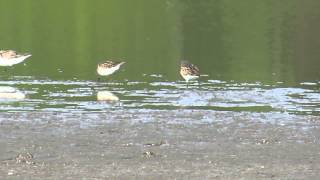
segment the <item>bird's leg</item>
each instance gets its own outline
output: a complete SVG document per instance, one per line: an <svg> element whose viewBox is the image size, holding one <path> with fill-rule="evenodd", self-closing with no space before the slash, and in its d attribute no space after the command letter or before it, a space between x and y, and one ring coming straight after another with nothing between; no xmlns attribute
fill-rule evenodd
<svg viewBox="0 0 320 180"><path fill-rule="evenodd" d="M94 87L90 86L91 91L94 93L95 91Z"/></svg>
<svg viewBox="0 0 320 180"><path fill-rule="evenodd" d="M99 76L97 79L97 80L99 83L101 79L100 78Z"/></svg>

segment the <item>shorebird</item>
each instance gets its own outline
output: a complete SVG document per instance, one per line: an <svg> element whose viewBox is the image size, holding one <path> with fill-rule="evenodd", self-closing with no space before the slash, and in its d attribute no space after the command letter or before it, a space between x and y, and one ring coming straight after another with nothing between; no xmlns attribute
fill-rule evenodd
<svg viewBox="0 0 320 180"><path fill-rule="evenodd" d="M0 66L11 66L22 62L26 59L32 55L27 53L25 54L20 54L13 50L0 50Z"/></svg>
<svg viewBox="0 0 320 180"><path fill-rule="evenodd" d="M200 76L200 72L198 67L193 64L192 64L187 61L181 61L180 72L181 76L184 78L187 83L188 83L189 80L194 80L199 78Z"/></svg>
<svg viewBox="0 0 320 180"><path fill-rule="evenodd" d="M116 62L108 60L109 61L102 62L104 63L99 63L97 66L97 73L102 76L107 76L112 74L118 70L119 70L121 65L125 63L126 62Z"/></svg>

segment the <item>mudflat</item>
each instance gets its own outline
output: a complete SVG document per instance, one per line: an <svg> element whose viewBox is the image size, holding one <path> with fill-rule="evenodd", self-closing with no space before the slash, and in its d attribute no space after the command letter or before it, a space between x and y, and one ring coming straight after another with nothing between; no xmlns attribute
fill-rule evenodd
<svg viewBox="0 0 320 180"><path fill-rule="evenodd" d="M319 129L320 118L316 116L296 115L291 115L279 113L253 113L194 110L170 110L128 111L110 111L103 113L80 113L76 114L35 112L1 113L0 137L0 179L317 179L320 175L320 133Z"/></svg>

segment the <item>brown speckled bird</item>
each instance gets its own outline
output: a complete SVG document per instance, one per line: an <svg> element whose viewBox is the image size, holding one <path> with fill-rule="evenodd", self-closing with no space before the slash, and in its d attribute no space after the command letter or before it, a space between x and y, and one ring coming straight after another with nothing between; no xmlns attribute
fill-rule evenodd
<svg viewBox="0 0 320 180"><path fill-rule="evenodd" d="M190 80L194 80L199 78L200 76L200 72L198 67L193 64L192 64L187 61L181 61L180 73L181 75L186 81L187 83Z"/></svg>
<svg viewBox="0 0 320 180"><path fill-rule="evenodd" d="M104 63L99 63L97 66L97 73L102 76L107 76L112 74L118 70L119 70L120 66L126 62L116 62L108 60L109 61L102 62Z"/></svg>
<svg viewBox="0 0 320 180"><path fill-rule="evenodd" d="M20 54L13 50L0 50L0 66L11 66L22 62L26 59L32 55L30 54Z"/></svg>

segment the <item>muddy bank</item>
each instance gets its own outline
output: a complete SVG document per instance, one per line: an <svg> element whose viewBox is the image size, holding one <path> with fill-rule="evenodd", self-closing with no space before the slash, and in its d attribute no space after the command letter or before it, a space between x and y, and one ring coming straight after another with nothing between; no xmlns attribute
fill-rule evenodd
<svg viewBox="0 0 320 180"><path fill-rule="evenodd" d="M150 179L184 179L188 178L197 179L242 179L315 179L320 176L320 131L320 118L309 116L290 116L296 121L282 121L267 113L245 113L183 110L185 111L151 111L147 113L117 112L82 114L42 113L2 113L0 119L0 179L74 179L91 178L102 179L106 178L137 179L145 178Z"/></svg>

